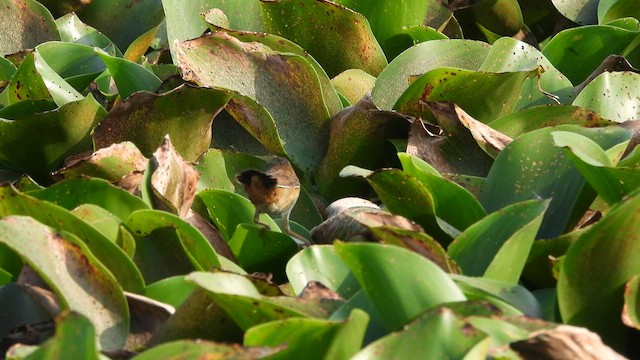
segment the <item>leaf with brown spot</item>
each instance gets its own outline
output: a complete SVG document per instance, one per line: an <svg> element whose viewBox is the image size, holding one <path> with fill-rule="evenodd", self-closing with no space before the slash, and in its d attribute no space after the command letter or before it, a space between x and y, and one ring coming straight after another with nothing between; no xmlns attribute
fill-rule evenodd
<svg viewBox="0 0 640 360"><path fill-rule="evenodd" d="M151 180L152 190L154 194L154 204L157 208L178 214L182 218L186 217L190 209L195 197L199 175L193 166L185 161L176 151L167 134L163 143L153 155L149 169L152 171Z"/></svg>
<svg viewBox="0 0 640 360"><path fill-rule="evenodd" d="M95 130L93 137L97 149L108 147L115 143L132 141L145 156L150 156L160 145L164 136L169 133L178 151L186 160L195 161L208 149L211 142L211 126L214 117L227 103L231 97L231 92L222 89L202 88L189 85L183 85L167 93L157 94L146 92L137 92L127 99L117 104L101 122Z"/></svg>
<svg viewBox="0 0 640 360"><path fill-rule="evenodd" d="M47 283L55 292L63 308L76 311L86 316L96 328L98 340L102 348L110 350L122 348L129 330L129 314L123 292L113 275L96 259L83 242L70 233L56 231L30 218L19 216L10 216L0 220L0 241L18 253Z"/></svg>
<svg viewBox="0 0 640 360"><path fill-rule="evenodd" d="M222 31L218 31L192 40L174 44L175 58L181 69L184 79L209 87L221 87L237 92L227 107L227 111L250 133L269 149L279 155L287 155L297 167L308 173L317 167L327 147L328 141L328 129L326 122L330 115L321 90L322 86L315 69L304 57L293 53L278 52L263 44L256 42L245 43Z"/></svg>
<svg viewBox="0 0 640 360"><path fill-rule="evenodd" d="M79 176L89 176L101 178L110 181L117 181L130 174L137 171L144 171L147 165L148 161L132 142L127 141L120 143L111 145L105 148L100 149L91 154L84 153L70 157L65 160L65 167L55 172L54 176L60 178L65 178Z"/></svg>

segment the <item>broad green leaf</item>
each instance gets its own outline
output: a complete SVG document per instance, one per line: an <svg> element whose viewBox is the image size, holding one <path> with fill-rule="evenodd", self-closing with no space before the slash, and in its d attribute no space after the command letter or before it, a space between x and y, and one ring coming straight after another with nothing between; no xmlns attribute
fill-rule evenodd
<svg viewBox="0 0 640 360"><path fill-rule="evenodd" d="M472 70L478 70L484 61L490 49L490 45L478 41L460 40L435 40L419 44L407 50L393 60L377 78L372 93L372 97L376 105L383 110L391 110L401 96L410 85L413 78L438 68L449 67ZM394 3L389 2L390 6L396 7Z"/></svg>
<svg viewBox="0 0 640 360"><path fill-rule="evenodd" d="M558 284L558 303L563 322L574 325L587 327L601 336L605 342L615 347L624 346L626 339L624 326L621 320L624 286L631 277L640 273L640 264L636 255L640 249L640 230L637 216L640 212L640 195L637 190L623 202L612 208L602 219L587 230L572 244L562 262Z"/></svg>
<svg viewBox="0 0 640 360"><path fill-rule="evenodd" d="M318 76L315 70L306 59L296 54L276 52L264 45L255 43L244 43L223 32L216 32L196 39L180 43L176 55L184 77L203 86L225 88L244 94L247 98L237 97L230 102L227 109L237 121L269 149L281 155L283 149L295 165L307 173L316 168L327 146L328 129L325 124L330 115L324 101ZM247 77L252 78L251 82L244 81ZM290 99L285 103L281 102L283 98Z"/></svg>
<svg viewBox="0 0 640 360"><path fill-rule="evenodd" d="M450 277L463 292L466 297L470 300L474 300L487 301L498 307L502 311L504 316L518 316L524 314L531 317L541 317L541 310L540 305L531 292L523 286L516 284L484 278L471 277L460 275L451 274Z"/></svg>
<svg viewBox="0 0 640 360"><path fill-rule="evenodd" d="M0 56L15 53L27 49L33 48L39 44L47 41L58 40L60 37L53 18L50 12L41 4L34 0L0 0L0 7L3 10L0 14L0 22L3 26L0 36Z"/></svg>
<svg viewBox="0 0 640 360"><path fill-rule="evenodd" d="M13 76L17 70L17 68L12 62L8 60L3 57L0 57L0 85L2 86L7 85L3 83L10 81Z"/></svg>
<svg viewBox="0 0 640 360"><path fill-rule="evenodd" d="M118 243L120 236L126 236L121 233L121 228L122 220L101 207L91 204L83 204L71 210L71 213L75 215L80 219L94 228L111 241L120 245L123 250L129 254L126 250L129 245L121 245Z"/></svg>
<svg viewBox="0 0 640 360"><path fill-rule="evenodd" d="M30 52L22 62L8 85L0 95L0 105L5 106L11 105L24 100L53 100L59 108L68 103L82 100L84 97L51 68L39 53L37 51Z"/></svg>
<svg viewBox="0 0 640 360"><path fill-rule="evenodd" d="M208 149L211 141L211 125L213 118L227 103L230 97L230 92L222 89L208 89L187 85L183 85L167 93L157 94L146 92L137 93L114 107L96 129L93 136L96 148L102 148L125 141L132 141L145 156L150 156L162 143L164 136L168 133L177 151L188 161L195 161Z"/></svg>
<svg viewBox="0 0 640 360"><path fill-rule="evenodd" d="M43 224L73 234L83 241L91 252L115 277L123 289L134 292L140 292L144 286L141 275L136 267L121 249L98 231L68 211L58 206L48 202L36 199L32 197L18 192L9 185L0 186L0 199L4 199L0 203L0 217L15 215L29 216Z"/></svg>
<svg viewBox="0 0 640 360"><path fill-rule="evenodd" d="M640 118L640 75L632 72L605 72L597 77L584 88L578 95L573 104L593 111L603 118L610 119L617 122L623 122L629 120L634 120Z"/></svg>
<svg viewBox="0 0 640 360"><path fill-rule="evenodd" d="M443 270L433 263L419 255L404 249L393 246L374 244L353 244L339 243L335 245L337 253L353 273L376 309L387 331L397 330L417 315L423 311L446 302L466 300L465 296ZM414 274L421 274L417 278Z"/></svg>
<svg viewBox="0 0 640 360"><path fill-rule="evenodd" d="M266 230L259 225L247 224L240 224L235 230L232 237L228 243L230 248L237 259L240 266L249 273L259 272L273 274L275 281L287 281L284 273L285 263L299 250L296 242L288 235L278 232Z"/></svg>
<svg viewBox="0 0 640 360"><path fill-rule="evenodd" d="M294 358L317 359L349 359L361 348L369 316L362 310L354 309L347 320L339 322L315 319L293 318L262 324L249 329L245 335L244 346L277 346L283 343L287 343L287 349L273 356L274 359L281 358L287 359Z"/></svg>
<svg viewBox="0 0 640 360"><path fill-rule="evenodd" d="M413 155L409 154L405 152L399 152L397 155L402 165L404 171L410 174L418 174L420 173L425 174L429 174L437 176L441 176L440 173L427 162Z"/></svg>
<svg viewBox="0 0 640 360"><path fill-rule="evenodd" d="M176 308L180 307L184 302L193 292L196 286L186 281L185 276L181 275L182 276L176 276L163 279L147 286L144 291L144 295L155 300L172 305Z"/></svg>
<svg viewBox="0 0 640 360"><path fill-rule="evenodd" d="M551 0L553 4L562 15L571 20L581 25L598 23L597 22L598 1L592 0Z"/></svg>
<svg viewBox="0 0 640 360"><path fill-rule="evenodd" d="M147 344L147 346L154 346L171 341L185 339L201 339L225 342L226 343L240 343L242 340L243 332L220 306L204 291L195 286L196 288L183 302L173 315L158 329L155 332Z"/></svg>
<svg viewBox="0 0 640 360"><path fill-rule="evenodd" d="M460 232L483 217L485 213L482 207L474 197L462 187L441 177L424 172L417 172L413 174L398 170L388 169L386 170L379 170L368 176L367 179L385 205L392 213L404 216L422 225L427 233L446 244Z"/></svg>
<svg viewBox="0 0 640 360"><path fill-rule="evenodd" d="M388 59L393 59L406 50L420 43L433 40L444 40L449 38L448 36L430 26L426 26L421 24L407 27L402 29L391 38L384 45L384 49ZM436 4L437 2L432 1L431 4ZM427 16L434 14L432 13L427 13Z"/></svg>
<svg viewBox="0 0 640 360"><path fill-rule="evenodd" d="M497 0L495 1L483 1L477 2L467 10L462 8L462 12L469 11L473 14L473 21L481 27L499 36L512 36L521 31L524 25L523 20L523 15L517 0ZM456 12L456 16L459 20L463 17L461 12Z"/></svg>
<svg viewBox="0 0 640 360"><path fill-rule="evenodd" d="M167 26L167 35L174 61L177 65L177 60L175 56L175 40L180 41L196 38L201 35L207 29L208 24L202 20L201 14L209 10L216 8L222 10L229 22L232 29L252 31L263 31L262 22L259 3L254 0L236 0L232 1L224 0L191 0L187 2L180 0L162 0L162 4L165 13Z"/></svg>
<svg viewBox="0 0 640 360"><path fill-rule="evenodd" d="M374 86L376 78L375 77L360 69L349 69L342 72L330 80L332 84L338 92L348 100L350 104L356 104L365 96L370 93Z"/></svg>
<svg viewBox="0 0 640 360"><path fill-rule="evenodd" d="M542 52L552 64L574 84L578 84L584 81L603 61L609 54L620 54L624 56L626 52L632 50L632 45L640 36L640 30L632 31L609 25L595 25L593 26L585 26L564 30L557 34L544 48ZM630 58L629 62L637 64L640 59Z"/></svg>
<svg viewBox="0 0 640 360"><path fill-rule="evenodd" d="M37 46L36 51L49 66L68 83L78 91L82 92L97 76L104 72L106 66L102 59L94 52L93 47L84 44L61 42L48 42Z"/></svg>
<svg viewBox="0 0 640 360"><path fill-rule="evenodd" d="M403 327L402 331L393 333L380 339L366 347L352 358L356 360L373 359L387 359L399 356L409 356L417 358L450 359L463 359L465 354L476 344L486 336L484 332L471 325L463 318L446 307L442 307L432 311L427 312ZM417 337L421 341L416 341Z"/></svg>
<svg viewBox="0 0 640 360"><path fill-rule="evenodd" d="M558 96L560 102L566 104L571 102L575 96L571 82L550 63L539 50L528 44L509 37L502 37L493 44L485 61L479 70L482 71L499 73L504 72L527 71L538 66L544 71L541 75L526 80L522 87L516 109L528 108L532 106L546 104L557 104L547 95L543 94L541 90Z"/></svg>
<svg viewBox="0 0 640 360"><path fill-rule="evenodd" d="M46 201L53 203L68 210L72 210L82 204L94 204L108 211L116 216L122 221L126 221L134 211L148 208L146 204L139 198L123 190L112 185L105 180L94 178L72 178L57 183L45 189L29 192L28 195Z"/></svg>
<svg viewBox="0 0 640 360"><path fill-rule="evenodd" d="M550 288L556 286L557 280L554 274L553 265L557 263L557 259L565 255L568 249L571 245L580 235L586 229L580 229L552 239L540 239L535 241L532 247L522 276L529 282L539 288Z"/></svg>
<svg viewBox="0 0 640 360"><path fill-rule="evenodd" d="M321 64L331 78L348 69L360 69L377 76L388 63L381 48L373 34L366 18L360 14L329 1L303 0L283 0L279 1L260 1L266 31L287 38L296 43L306 50ZM349 36L336 36L336 30Z"/></svg>
<svg viewBox="0 0 640 360"><path fill-rule="evenodd" d="M464 274L470 276L482 276L486 278L517 284L546 209L549 201L538 201L534 200L511 205L489 215L471 226L452 242L448 248L448 253L462 269Z"/></svg>
<svg viewBox="0 0 640 360"><path fill-rule="evenodd" d="M0 162L8 165L13 169L27 173L40 182L50 182L49 173L57 168L67 156L90 149L91 145L89 135L96 124L105 116L106 112L90 95L83 100L67 104L54 111L37 114L14 121L0 119L0 139L4 145L0 151ZM24 142L28 138L30 142Z"/></svg>
<svg viewBox="0 0 640 360"><path fill-rule="evenodd" d="M246 31L236 31L217 27L213 27L212 31L222 31L234 37L243 42L258 42L263 44L275 51L292 53L304 57L315 70L321 85L323 98L328 111L332 116L343 108L335 88L322 66L304 49L292 41L282 37L265 33L258 33Z"/></svg>
<svg viewBox="0 0 640 360"><path fill-rule="evenodd" d="M96 320L80 312L70 311L72 312L64 312L56 318L56 331L54 337L50 339L33 352L26 358L37 360L71 358L80 358L90 360L98 360L100 357L98 352L100 348L96 345L96 330L101 331L100 327L96 326L91 320ZM110 349L114 350L118 347L111 347L105 349Z"/></svg>
<svg viewBox="0 0 640 360"><path fill-rule="evenodd" d="M61 41L79 44L86 45L92 48L97 47L105 49L108 47L113 47L117 54L121 56L122 54L111 40L94 28L83 23L75 13L68 13L55 20L58 29L60 33Z"/></svg>
<svg viewBox="0 0 640 360"><path fill-rule="evenodd" d="M218 257L210 244L200 231L185 221L175 215L163 211L153 210L140 210L131 214L124 225L136 236L152 236L155 230L164 229L174 229L179 236L181 241L181 246L188 256L192 264L198 269L209 270L213 267L220 267L220 263Z"/></svg>
<svg viewBox="0 0 640 360"><path fill-rule="evenodd" d="M359 309L366 312L369 316L369 321L366 332L364 342L365 345L370 343L377 339L382 337L389 332L384 327L376 310L372 304L370 299L362 289L360 289L328 318L330 320L347 320L354 309Z"/></svg>
<svg viewBox="0 0 640 360"><path fill-rule="evenodd" d="M518 101L519 94L525 81L537 75L535 67L521 71L496 73L445 67L432 70L416 78L407 89L396 102L393 108L398 112L427 119L433 118L428 108L423 103L430 101L449 101L454 102L475 119L485 123L496 119L513 111Z"/></svg>
<svg viewBox="0 0 640 360"><path fill-rule="evenodd" d="M209 296L245 331L256 325L271 321L295 317L309 317L308 311L315 313L319 312L319 309L304 306L299 300L291 298L289 302L281 304L277 301L278 297L272 297L262 296L251 282L245 277L239 275L227 273L209 273L197 272L189 275L187 280L192 282L200 288L206 291Z"/></svg>
<svg viewBox="0 0 640 360"><path fill-rule="evenodd" d="M640 11L637 6L637 4L632 0L618 0L613 2L609 1L600 1L598 9L598 13L599 23L604 24L609 23L615 20L628 17L632 17L640 21ZM603 15L601 16L601 8L603 4L612 3L611 6L602 9L607 11L602 11Z"/></svg>
<svg viewBox="0 0 640 360"><path fill-rule="evenodd" d="M162 344L145 351L133 357L132 360L153 360L161 358L179 358L183 360L198 360L209 357L214 357L219 360L248 359L260 359L270 357L282 350L280 347L240 347L236 345L199 340L179 340Z"/></svg>
<svg viewBox="0 0 640 360"><path fill-rule="evenodd" d="M446 4L439 1L403 1L399 4L397 1L379 0L373 1L351 0L339 0L335 2L347 7L365 16L371 25L373 32L385 51L389 59L393 58L398 52L396 35L401 34L408 28L418 25L427 25L439 29L445 26L452 16L452 9Z"/></svg>
<svg viewBox="0 0 640 360"><path fill-rule="evenodd" d="M342 260L337 256L335 246L312 246L301 251L291 258L287 264L286 269L287 276L293 288L295 294L299 295L310 281L317 281L342 296L343 298L348 299L355 295L361 288L353 274Z"/></svg>
<svg viewBox="0 0 640 360"><path fill-rule="evenodd" d="M443 270L448 273L462 273L457 264L448 256L441 244L427 234L423 232L408 230L390 226L377 226L368 228L374 238L384 244L393 245L407 249L417 253L432 261L436 264Z"/></svg>
<svg viewBox="0 0 640 360"><path fill-rule="evenodd" d="M77 12L82 21L103 33L117 45L119 49L123 51L128 48L129 44L145 32L156 26L163 20L164 16L161 6L161 0L127 0L114 2L109 0L93 0Z"/></svg>
<svg viewBox="0 0 640 360"><path fill-rule="evenodd" d="M340 322L316 319L292 318L271 322L253 327L245 333L244 346L267 346L276 347L284 343L288 344L286 349L270 357L274 359L289 359L294 358L317 359L349 359L360 350L369 318L365 312L359 309L354 309L348 319Z"/></svg>
<svg viewBox="0 0 640 360"><path fill-rule="evenodd" d="M626 284L624 295L624 304L622 318L624 324L635 329L640 329L640 275L634 275Z"/></svg>
<svg viewBox="0 0 640 360"><path fill-rule="evenodd" d="M416 178L425 186L433 196L436 215L461 231L485 217L486 213L482 206L474 196L461 186L452 181L444 178L439 174L434 174L431 169L425 169L424 165L404 167L409 161L402 159L410 156L412 164L420 163L421 159L408 155L397 154L403 164L404 172Z"/></svg>
<svg viewBox="0 0 640 360"><path fill-rule="evenodd" d="M545 198L552 199L546 212L537 238L550 238L558 236L574 226L595 197L593 193L581 193L586 181L575 168L564 150L554 146L552 133L556 131L569 131L586 136L606 149L629 139L629 133L622 128L612 127L597 129L586 129L573 125L562 125L556 127L539 129L525 134L511 142L497 157L489 173L480 199L486 210L492 212L514 203L526 200Z"/></svg>
<svg viewBox="0 0 640 360"><path fill-rule="evenodd" d="M565 147L569 157L576 167L603 200L612 205L622 200L630 193L636 190L640 185L640 170L637 166L631 167L615 167L612 163L607 154L599 146L589 139L576 134L566 134L561 132L553 133L555 145ZM621 143L623 146L622 150L627 147L627 143Z"/></svg>
<svg viewBox="0 0 640 360"><path fill-rule="evenodd" d="M194 204L194 210L204 217L210 219L216 226L225 240L230 241L238 225L242 223L253 223L254 214L255 212L254 207L248 199L236 194L222 190L205 190L197 194ZM273 231L279 231L279 228L267 214L261 214L259 218L260 222L267 224Z"/></svg>
<svg viewBox="0 0 640 360"><path fill-rule="evenodd" d="M145 91L153 92L157 90L162 82L156 75L142 66L129 60L113 56L98 48L93 48L97 55L101 58L115 82L120 96L123 100L129 98L134 92Z"/></svg>
<svg viewBox="0 0 640 360"><path fill-rule="evenodd" d="M56 231L30 218L19 216L9 216L0 220L0 241L14 250L42 277L56 294L62 308L76 311L87 317L95 327L101 348L114 350L122 348L127 337L129 326L129 313L122 289L113 276L94 256L84 243L70 233Z"/></svg>
<svg viewBox="0 0 640 360"><path fill-rule="evenodd" d="M162 23L142 34L135 40L130 44L125 53L122 57L133 62L139 62L142 57L147 53L147 51L156 38L162 27L166 27L165 21ZM166 64L168 66L172 65Z"/></svg>
<svg viewBox="0 0 640 360"><path fill-rule="evenodd" d="M329 123L330 129L328 149L315 175L320 191L330 199L334 199L355 194L366 194L367 189L365 183L358 179L347 179L339 177L340 172L346 165L354 165L367 168L381 168L395 163L395 152L387 140L391 138L406 138L409 123L405 116L391 111L379 110L373 103L370 97L365 97L353 106L346 109L333 116Z"/></svg>
<svg viewBox="0 0 640 360"><path fill-rule="evenodd" d="M588 128L599 127L603 127L616 124L614 122L603 118L594 112L579 106L571 105L564 105L552 106L540 105L511 113L504 116L489 123L488 125L510 137L515 138L521 135L534 130L546 127L569 124L577 125Z"/></svg>

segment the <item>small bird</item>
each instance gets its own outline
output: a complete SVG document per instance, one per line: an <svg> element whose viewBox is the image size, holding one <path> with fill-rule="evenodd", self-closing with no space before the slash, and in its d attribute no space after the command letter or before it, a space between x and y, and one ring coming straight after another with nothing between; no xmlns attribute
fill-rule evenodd
<svg viewBox="0 0 640 360"><path fill-rule="evenodd" d="M256 209L254 217L254 223L264 226L269 229L269 225L259 222L259 215L262 213L275 214L280 215L283 220L284 232L301 241L305 245L310 245L309 241L300 235L291 230L289 224L289 216L300 194L300 182L294 170L289 161L281 157L277 157L267 162L267 170L264 172L252 169L241 172L236 178L239 183L243 184L250 200L254 205Z"/></svg>

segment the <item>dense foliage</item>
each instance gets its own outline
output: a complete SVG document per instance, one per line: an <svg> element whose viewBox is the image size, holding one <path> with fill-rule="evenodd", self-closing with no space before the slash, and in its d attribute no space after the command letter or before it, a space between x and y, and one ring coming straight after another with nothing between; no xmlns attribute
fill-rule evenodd
<svg viewBox="0 0 640 360"><path fill-rule="evenodd" d="M0 349L9 358L174 358L195 359L207 355L222 358L350 359L427 358L433 359L536 358L543 352L556 356L572 346L602 357L636 356L640 325L640 152L636 151L640 127L640 16L636 0L335 0L40 0L0 0L0 229ZM279 229L283 220L260 215L271 231L253 223L254 207L234 177L245 169L262 169L273 154L292 161L303 187L291 217L293 229L316 243L304 250Z"/></svg>

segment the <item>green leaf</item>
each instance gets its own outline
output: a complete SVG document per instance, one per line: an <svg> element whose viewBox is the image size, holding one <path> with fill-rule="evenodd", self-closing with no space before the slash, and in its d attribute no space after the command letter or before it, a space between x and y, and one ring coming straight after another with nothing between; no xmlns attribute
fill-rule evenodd
<svg viewBox="0 0 640 360"><path fill-rule="evenodd" d="M272 348L262 347L256 348L240 347L235 345L199 340L179 340L158 345L133 357L132 360L154 360L160 358L179 358L185 360L197 360L208 357L214 357L220 360L247 359L259 359L274 355L282 349L278 347Z"/></svg>
<svg viewBox="0 0 640 360"><path fill-rule="evenodd" d="M204 217L212 220L224 239L229 243L238 225L244 223L253 223L255 208L248 199L236 194L222 190L206 190L197 194L194 204L194 210ZM279 231L279 228L267 214L261 214L259 220L263 223L267 224L273 231Z"/></svg>
<svg viewBox="0 0 640 360"><path fill-rule="evenodd" d="M572 84L563 74L559 72L543 54L533 46L509 37L502 37L493 43L485 61L479 70L481 71L499 73L504 72L527 71L538 66L544 71L539 77L530 78L525 81L522 87L516 109L521 109L544 104L557 104L549 96L542 93L540 88L548 93L556 95L561 103L570 103L575 97Z"/></svg>
<svg viewBox="0 0 640 360"><path fill-rule="evenodd" d="M4 163L17 170L29 173L36 181L49 182L49 173L57 168L67 156L89 149L91 145L89 135L94 126L105 116L106 111L89 95L84 100L67 104L54 111L37 114L14 121L0 119L0 138L4 145L0 151L0 163ZM32 141L25 142L26 137Z"/></svg>
<svg viewBox="0 0 640 360"><path fill-rule="evenodd" d="M318 312L319 310L310 307L306 307L296 299L290 298L288 302L282 304L277 301L278 297L263 297L247 278L239 275L227 273L209 273L197 272L189 275L187 279L206 291L209 296L245 331L256 325L271 321L295 317L308 317L307 311Z"/></svg>
<svg viewBox="0 0 640 360"><path fill-rule="evenodd" d="M411 84L411 79L435 69L446 67L474 70L478 70L484 61L490 49L488 44L477 41L461 40L456 39L452 40L438 40L430 41L416 45L403 53L396 58L380 73L372 90L372 97L376 105L383 110L391 110L397 101ZM390 17L385 14L386 19Z"/></svg>
<svg viewBox="0 0 640 360"><path fill-rule="evenodd" d="M207 29L208 25L202 19L201 14L206 11L216 8L222 10L229 22L232 29L262 32L263 29L259 3L254 0L236 0L232 1L222 0L192 0L188 2L180 0L162 0L162 4L165 12L167 27L167 35L174 61L177 65L177 60L175 56L175 40L182 41L195 38L201 35Z"/></svg>
<svg viewBox="0 0 640 360"><path fill-rule="evenodd" d="M146 92L137 93L114 107L96 129L93 136L96 148L102 148L125 141L132 141L145 156L150 156L162 143L164 136L168 133L177 151L188 161L195 161L208 149L211 141L211 125L214 117L227 103L231 95L228 91L221 89L211 89L201 88L189 85L183 85L167 93L157 94Z"/></svg>
<svg viewBox="0 0 640 360"><path fill-rule="evenodd" d="M97 47L105 49L109 47L114 49L119 56L122 56L122 54L111 40L94 28L83 23L75 13L68 13L55 20L58 29L60 33L61 41L71 43L86 45L92 48Z"/></svg>
<svg viewBox="0 0 640 360"><path fill-rule="evenodd" d="M144 286L141 275L136 267L121 249L98 231L68 211L58 206L48 202L39 200L18 192L9 185L0 186L0 205L0 217L15 215L29 216L41 223L62 231L71 233L83 241L99 261L103 263L116 278L124 290L135 292L140 292Z"/></svg>
<svg viewBox="0 0 640 360"><path fill-rule="evenodd" d="M60 107L68 103L82 100L84 97L51 68L39 53L36 51L28 54L22 62L8 85L2 92L0 98L0 105L5 106L11 105L24 100L53 100Z"/></svg>
<svg viewBox="0 0 640 360"><path fill-rule="evenodd" d="M11 79L17 70L17 67L10 61L3 57L0 57L0 85L7 81L12 80Z"/></svg>
<svg viewBox="0 0 640 360"><path fill-rule="evenodd" d="M177 216L163 211L153 210L140 210L132 213L126 221L125 226L136 236L149 236L156 231L160 229L173 229L179 235L181 242L181 246L188 256L190 261L197 269L208 270L214 267L220 267L221 265L215 252L211 245L199 230Z"/></svg>
<svg viewBox="0 0 640 360"><path fill-rule="evenodd" d="M586 86L578 95L573 104L593 111L603 118L610 119L617 122L623 122L629 120L634 120L640 118L640 74L626 71L627 72L605 72L597 77Z"/></svg>
<svg viewBox="0 0 640 360"><path fill-rule="evenodd" d="M624 324L635 329L640 329L640 276L635 274L626 284L624 295L624 304L622 318Z"/></svg>
<svg viewBox="0 0 640 360"><path fill-rule="evenodd" d="M260 226L251 224L240 224L235 230L232 237L228 243L231 250L236 257L240 266L249 273L259 272L273 274L275 281L287 280L284 274L284 268L287 261L297 252L298 247L295 241L289 236L283 233L266 230Z"/></svg>
<svg viewBox="0 0 640 360"><path fill-rule="evenodd" d="M144 295L155 300L172 305L176 308L179 308L184 302L193 292L196 286L186 280L184 276L176 276L167 278L161 280L147 286L144 291Z"/></svg>
<svg viewBox="0 0 640 360"><path fill-rule="evenodd" d="M453 101L476 120L486 123L512 112L517 103L520 91L525 81L537 75L536 71L532 70L496 73L461 69L449 67L444 67L432 70L416 78L396 102L393 108L399 112L428 119L433 118L428 108L424 103L430 101Z"/></svg>
<svg viewBox="0 0 640 360"><path fill-rule="evenodd" d="M347 266L338 256L334 246L312 246L301 251L292 257L287 264L286 269L287 276L294 291L298 295L302 292L309 282L314 281L320 282L325 286L339 294L343 298L348 299L355 295L361 288L357 280Z"/></svg>
<svg viewBox="0 0 640 360"><path fill-rule="evenodd" d="M91 204L83 204L71 210L71 213L75 215L80 219L94 228L111 241L119 245L123 250L127 249L129 244L123 245L119 242L122 236L126 236L121 233L121 228L122 220L112 214L106 210L98 206Z"/></svg>
<svg viewBox="0 0 640 360"><path fill-rule="evenodd" d="M283 343L287 343L286 349L270 358L277 359L289 359L294 358L317 359L350 359L361 347L369 317L365 312L359 309L354 309L348 319L340 322L316 319L292 318L271 322L253 327L245 333L244 346L266 346L275 347Z"/></svg>
<svg viewBox="0 0 640 360"><path fill-rule="evenodd" d="M482 276L486 278L517 284L525 264L532 245L549 202L532 200L511 205L489 215L471 226L452 242L448 249L448 253L462 269L464 274L470 276Z"/></svg>
<svg viewBox="0 0 640 360"><path fill-rule="evenodd" d="M163 20L164 16L159 0L127 0L115 2L108 0L94 0L77 12L80 19L87 24L97 29L104 34L110 39L122 50L127 49L130 43L147 31L156 26Z"/></svg>
<svg viewBox="0 0 640 360"><path fill-rule="evenodd" d="M129 98L134 92L145 91L153 92L157 90L162 82L156 75L142 66L129 60L113 56L98 48L93 48L97 55L101 58L115 82L120 96L123 100Z"/></svg>
<svg viewBox="0 0 640 360"><path fill-rule="evenodd" d="M534 130L553 126L570 124L577 125L587 128L602 127L613 125L616 123L603 118L594 112L579 106L571 105L565 105L549 106L541 105L513 112L491 122L488 125L510 137L515 138L521 135Z"/></svg>
<svg viewBox="0 0 640 360"><path fill-rule="evenodd" d="M581 25L597 23L597 18L598 2L590 0L571 0L567 1L561 0L552 0L553 4L560 13L567 18Z"/></svg>
<svg viewBox="0 0 640 360"><path fill-rule="evenodd" d="M518 316L524 314L531 317L541 317L541 310L540 305L532 293L523 286L516 284L484 278L471 277L452 274L451 277L469 300L474 300L487 301L498 307L502 312L504 316Z"/></svg>
<svg viewBox="0 0 640 360"><path fill-rule="evenodd" d="M629 196L627 200L612 208L602 219L587 230L571 245L562 263L558 285L558 302L563 321L569 324L586 327L598 333L604 341L616 347L624 346L626 340L625 329L620 319L623 303L624 284L633 276L640 273L640 263L635 255L640 249L639 229L637 218L640 207L640 196L637 191Z"/></svg>
<svg viewBox="0 0 640 360"><path fill-rule="evenodd" d="M408 131L409 123L405 116L391 111L379 110L373 103L370 97L365 97L353 106L341 111L330 119L329 147L315 175L320 191L330 199L334 199L355 194L368 192L367 185L358 179L346 179L339 176L342 169L349 164L367 168L379 168L389 164L395 162L395 152L388 142L389 138L405 138Z"/></svg>
<svg viewBox="0 0 640 360"><path fill-rule="evenodd" d="M122 221L126 221L134 210L148 209L148 206L139 198L119 188L112 185L105 180L94 178L72 178L57 183L47 188L29 192L28 195L46 201L53 203L68 210L72 210L82 204L94 204L108 211L119 218Z"/></svg>
<svg viewBox="0 0 640 360"><path fill-rule="evenodd" d="M632 31L609 25L599 25L597 26L585 26L564 30L557 34L544 48L542 52L552 64L574 84L578 84L584 81L603 61L609 54L625 54L640 35L640 30ZM634 63L640 59L627 59Z"/></svg>
<svg viewBox="0 0 640 360"><path fill-rule="evenodd" d="M510 204L531 199L547 198L551 199L537 238L550 238L558 236L574 226L595 197L593 193L581 193L586 181L575 168L564 150L554 146L552 133L556 131L569 131L586 136L604 148L608 148L629 139L629 133L624 129L617 127L597 129L586 129L573 125L563 125L555 127L540 129L524 134L509 144L497 157L489 173L480 199L486 210L492 212Z"/></svg>
<svg viewBox="0 0 640 360"><path fill-rule="evenodd" d="M470 325L466 320L446 307L443 307L429 311L403 327L402 331L391 334L380 339L366 347L352 358L356 360L373 359L389 359L399 355L420 358L447 359L463 359L465 354L476 344L486 336L484 332ZM421 341L416 341L417 337Z"/></svg>
<svg viewBox="0 0 640 360"><path fill-rule="evenodd" d="M40 360L62 358L80 358L90 360L96 360L100 358L98 352L99 349L95 342L96 332L96 326L90 321L91 319L80 313L71 311L73 312L64 312L56 318L56 331L54 337L43 344L36 350L28 356L28 359Z"/></svg>
<svg viewBox="0 0 640 360"><path fill-rule="evenodd" d="M30 296L22 285L8 282L0 287L0 304L3 310L3 320L0 326L0 336L6 337L10 334L11 330L16 328L25 324L32 324L46 322L51 320L51 316L41 304ZM3 249L7 248L2 244ZM92 340L95 341L94 337Z"/></svg>
<svg viewBox="0 0 640 360"><path fill-rule="evenodd" d="M113 276L94 256L84 243L70 233L58 232L30 218L19 216L11 216L0 219L0 241L14 250L42 277L56 294L62 308L77 311L89 318L96 328L98 339L102 348L113 350L123 348L129 328L129 313L122 289ZM51 254L57 254L52 259ZM62 258L65 261L55 261Z"/></svg>
<svg viewBox="0 0 640 360"><path fill-rule="evenodd" d="M220 87L235 91L246 96L236 96L229 104L227 109L239 123L266 147L282 156L282 148L295 165L306 173L316 169L327 146L328 129L325 125L330 115L324 101L318 76L314 68L304 57L290 53L281 53L261 44L242 42L224 32L215 32L196 39L180 43L176 51L176 58L185 78L206 87ZM252 78L252 82L238 81L245 78ZM287 98L288 102L282 102L282 98Z"/></svg>
<svg viewBox="0 0 640 360"><path fill-rule="evenodd" d="M82 92L97 76L104 72L106 68L105 64L99 56L94 52L93 47L86 45L77 43L49 42L39 45L35 50L49 66L68 83L78 91Z"/></svg>
<svg viewBox="0 0 640 360"><path fill-rule="evenodd" d="M606 8L606 11L603 16L600 16L601 12L601 8L602 4L607 2L601 1L598 10L598 16L600 24L605 24L615 20L628 17L632 17L636 19L636 20L640 20L640 11L636 5L637 5L634 1L630 0L618 0L613 2L613 3L610 7Z"/></svg>
<svg viewBox="0 0 640 360"><path fill-rule="evenodd" d="M338 92L348 100L350 104L355 104L365 96L370 93L374 86L376 78L375 77L360 69L348 69L335 76L331 81L332 84Z"/></svg>
<svg viewBox="0 0 640 360"><path fill-rule="evenodd" d="M466 298L445 272L432 262L419 255L404 249L393 246L374 244L354 244L339 243L335 245L337 253L353 273L376 309L387 331L396 330L423 311L446 302L457 301L464 301ZM416 273L422 274L419 278L414 277Z"/></svg>
<svg viewBox="0 0 640 360"><path fill-rule="evenodd" d="M41 4L34 0L0 0L0 8L2 8L0 15L0 21L3 25L2 35L0 33L0 56L15 53L25 49L33 48L39 44L47 41L58 40L60 37L53 18L50 12Z"/></svg>
<svg viewBox="0 0 640 360"><path fill-rule="evenodd" d="M376 76L383 70L387 63L384 53L373 34L366 18L360 14L328 1L302 0L283 0L279 1L260 1L266 31L287 38L296 43L306 50L321 64L331 78L348 69L361 69L372 75ZM349 34L346 36L336 34L336 30L341 34Z"/></svg>

